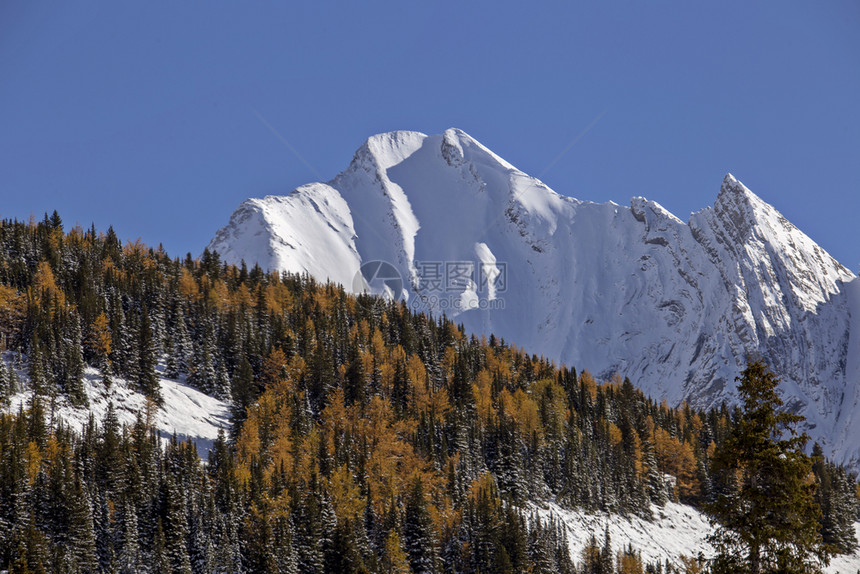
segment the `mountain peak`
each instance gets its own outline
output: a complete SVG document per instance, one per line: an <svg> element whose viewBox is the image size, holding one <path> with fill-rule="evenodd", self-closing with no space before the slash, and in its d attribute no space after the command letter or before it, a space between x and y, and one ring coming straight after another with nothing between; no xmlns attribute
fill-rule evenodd
<svg viewBox="0 0 860 574"><path fill-rule="evenodd" d="M744 244L758 224L766 220L785 220L782 216L770 205L760 198L729 172L723 179L721 188L713 208L713 213L726 229L735 244Z"/></svg>
<svg viewBox="0 0 860 574"><path fill-rule="evenodd" d="M455 317L470 333L492 333L565 364L584 365L604 379L616 372L635 380L649 393L677 404L683 399L703 408L730 399L742 358L754 352L771 359L785 381L786 399L809 419L813 437L842 459L860 458L858 445L834 442L833 425L849 423L854 409L841 408L842 387L858 383L847 375L848 356L860 346L849 347L849 301L843 287L853 276L730 173L726 175L714 206L692 214L687 226L655 202L635 197L629 207L576 201L561 196L513 166L460 129L452 128L432 136L408 130L373 135L359 148L350 167L327 184L311 184L278 201L273 197L240 209L209 246L229 263L252 262L350 286L366 262L385 261L404 283L401 296L412 309Z"/></svg>
<svg viewBox="0 0 860 574"><path fill-rule="evenodd" d="M740 186L741 188L749 190L731 173L729 171L724 177L722 184L722 188L732 187L731 188Z"/></svg>
<svg viewBox="0 0 860 574"><path fill-rule="evenodd" d="M445 160L451 166L460 165L475 160L482 163L498 164L504 170L517 170L514 166L477 140L462 129L452 127L445 130L442 134L430 136L419 131L393 131L376 134L367 139L356 152L353 163L361 166L385 170L400 163L416 152L427 143L438 145Z"/></svg>
<svg viewBox="0 0 860 574"><path fill-rule="evenodd" d="M368 138L359 148L356 152L352 162L355 167L361 166L384 170L399 163L419 149L428 135L415 131L393 131L374 135Z"/></svg>
<svg viewBox="0 0 860 574"><path fill-rule="evenodd" d="M717 203L743 203L749 205L765 203L731 173L727 173L724 178L717 199Z"/></svg>

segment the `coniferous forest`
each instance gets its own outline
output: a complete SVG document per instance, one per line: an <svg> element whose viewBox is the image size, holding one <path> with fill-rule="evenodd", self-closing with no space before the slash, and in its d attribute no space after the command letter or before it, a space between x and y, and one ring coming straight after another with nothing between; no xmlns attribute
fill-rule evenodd
<svg viewBox="0 0 860 574"><path fill-rule="evenodd" d="M11 572L226 573L304 572L433 573L623 573L676 571L665 564L645 564L633 547L616 553L594 539L581 556L570 556L563 525L539 518L536 508L549 499L563 506L650 517L653 506L674 499L705 509L736 486L719 453L743 420L740 408L702 410L656 403L625 379L596 380L587 370L555 365L494 337L476 339L448 319L413 313L406 304L344 293L342 288L306 277L224 265L215 253L180 259L137 242L121 243L113 230L69 229L56 213L39 222L0 222L0 350L27 375L19 378L13 365L0 360L0 397L8 414L0 414L0 568ZM153 409L160 401L158 369L232 405L231 422L203 461L192 444L172 440L165 445L154 430L149 409L132 425L120 425L112 409L77 432L51 416L57 400L85 407L88 400L82 379L86 364L101 370L105 385L127 383L151 398ZM825 459L816 447L805 481L819 514L815 537L831 552L853 551L857 478ZM9 413L8 402L15 393L28 393L26 407ZM692 559L687 571L701 567Z"/></svg>

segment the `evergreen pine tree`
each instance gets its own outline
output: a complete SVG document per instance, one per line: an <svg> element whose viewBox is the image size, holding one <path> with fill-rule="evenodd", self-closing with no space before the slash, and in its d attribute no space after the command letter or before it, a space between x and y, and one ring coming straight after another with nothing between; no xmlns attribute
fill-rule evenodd
<svg viewBox="0 0 860 574"><path fill-rule="evenodd" d="M556 571L554 551L551 544L552 538L536 516L532 518L528 536L528 555L529 561L523 564L527 564L532 563L534 574L548 574Z"/></svg>
<svg viewBox="0 0 860 574"><path fill-rule="evenodd" d="M231 421L232 433L235 437L245 420L247 408L252 404L255 398L254 387L254 375L252 367L246 356L243 356L237 368L235 375L232 380L232 393L233 403L231 407Z"/></svg>
<svg viewBox="0 0 860 574"><path fill-rule="evenodd" d="M142 312L138 332L137 357L136 382L139 389L145 394L160 403L162 399L160 393L159 380L156 372L157 360L157 345L151 327L151 320L145 307Z"/></svg>
<svg viewBox="0 0 860 574"><path fill-rule="evenodd" d="M115 297L111 320L111 330L117 340L117 344L111 354L111 358L116 374L133 382L138 380L139 359L138 354L139 337L138 332L138 320L134 312L125 313L119 297Z"/></svg>
<svg viewBox="0 0 860 574"><path fill-rule="evenodd" d="M821 510L820 527L823 543L829 547L833 553L849 553L855 551L857 544L854 529L857 508L855 487L843 468L825 460L820 445L816 443L812 450L813 469L818 487L815 494L815 499Z"/></svg>
<svg viewBox="0 0 860 574"><path fill-rule="evenodd" d="M96 476L100 483L104 492L111 498L117 493L119 485L119 479L123 471L120 445L121 435L120 424L112 401L109 401L102 423L100 440L96 452Z"/></svg>
<svg viewBox="0 0 860 574"><path fill-rule="evenodd" d="M37 396L45 396L48 391L48 382L46 376L41 347L35 340L31 347L28 359L28 376L32 392Z"/></svg>
<svg viewBox="0 0 860 574"><path fill-rule="evenodd" d="M67 338L64 342L64 358L63 367L65 375L64 380L65 390L72 404L79 407L87 406L88 400L83 384L84 364L82 349L82 337L78 314L73 312L71 316L71 327Z"/></svg>
<svg viewBox="0 0 860 574"><path fill-rule="evenodd" d="M425 497L423 483L420 477L416 477L410 486L406 501L403 522L403 536L404 546L409 557L410 566L415 574L430 574L438 571L438 552L432 522L427 507L427 502Z"/></svg>
<svg viewBox="0 0 860 574"><path fill-rule="evenodd" d="M357 344L354 340L349 346L349 352L347 366L344 383L344 398L347 405L355 403L364 404L366 400L366 389L365 372L363 364L363 359Z"/></svg>
<svg viewBox="0 0 860 574"><path fill-rule="evenodd" d="M231 391L232 383L223 360L219 362L215 381L214 396L219 399L226 402L231 402Z"/></svg>
<svg viewBox="0 0 860 574"><path fill-rule="evenodd" d="M2 352L0 352L0 406L8 405L8 400L12 394L9 379L8 372L5 361L2 357Z"/></svg>
<svg viewBox="0 0 860 574"><path fill-rule="evenodd" d="M69 514L69 543L77 568L83 572L95 572L98 568L98 562L96 548L96 538L93 521L93 513L89 495L78 479L69 500L71 506Z"/></svg>
<svg viewBox="0 0 860 574"><path fill-rule="evenodd" d="M303 502L299 504L295 517L295 542L294 547L296 552L299 572L322 572L324 568L324 556L323 545L324 539L331 534L324 532L320 517L320 509L316 496L307 496Z"/></svg>
<svg viewBox="0 0 860 574"><path fill-rule="evenodd" d="M338 522L336 514L326 492L320 497L319 516L321 530L319 542L324 558L324 562L326 570L330 570L340 564L342 558L337 553L343 549L338 548L336 536L338 529Z"/></svg>
<svg viewBox="0 0 860 574"><path fill-rule="evenodd" d="M299 574L297 555L293 547L294 531L292 524L292 519L281 517L275 521L273 528L274 550L274 558L276 569L279 574Z"/></svg>
<svg viewBox="0 0 860 574"><path fill-rule="evenodd" d="M114 371L113 365L109 358L103 362L103 366L101 368L102 382L106 389L110 389L113 382L112 376Z"/></svg>
<svg viewBox="0 0 860 574"><path fill-rule="evenodd" d="M123 505L122 518L122 528L118 556L118 570L119 574L135 574L141 570L140 556L139 535L137 513L134 505L127 499Z"/></svg>
<svg viewBox="0 0 860 574"><path fill-rule="evenodd" d="M738 380L743 409L740 419L729 437L718 447L713 460L717 478L725 483L739 477L736 488L723 488L706 508L717 524L716 530L709 538L717 553L712 563L714 573L729 572L759 574L769 572L817 573L826 555L818 530L819 509L814 500L814 486L807 479L812 469L810 458L802 450L808 437L796 434L795 427L804 418L779 410L783 403L776 391L779 380L763 363L750 361Z"/></svg>
<svg viewBox="0 0 860 574"><path fill-rule="evenodd" d="M497 452L494 469L499 485L499 489L502 493L511 497L514 501L522 502L527 494L527 489L523 475L522 455L519 448L520 440L516 431L514 421L502 411L499 416L499 423L494 437Z"/></svg>
<svg viewBox="0 0 860 574"><path fill-rule="evenodd" d="M211 529L213 533L212 538L213 557L212 558L212 570L216 572L221 572L225 574L234 574L239 571L239 566L238 561L234 559L234 546L231 540L227 519L222 513L218 512L214 518L214 523Z"/></svg>
<svg viewBox="0 0 860 574"><path fill-rule="evenodd" d="M193 346L193 353L190 359L188 378L188 382L203 392L210 395L214 395L217 387L217 373L215 367L215 353L213 337L211 326L207 325L204 329L204 336L200 343Z"/></svg>
<svg viewBox="0 0 860 574"><path fill-rule="evenodd" d="M274 557L274 542L270 518L266 509L254 504L246 518L243 530L242 542L243 552L243 565L251 572L276 572L276 565Z"/></svg>
<svg viewBox="0 0 860 574"><path fill-rule="evenodd" d="M854 480L850 480L845 468L833 466L832 473L833 473L831 501L830 505L831 519L833 526L833 543L840 553L850 554L856 550L858 546L854 525L857 515L857 486Z"/></svg>
<svg viewBox="0 0 860 574"><path fill-rule="evenodd" d="M180 374L189 374L189 360L193 352L193 346L191 338L188 331L184 314L181 305L176 310L174 338L174 354L177 365L177 372Z"/></svg>
<svg viewBox="0 0 860 574"><path fill-rule="evenodd" d="M115 534L112 522L111 512L112 506L108 504L108 500L103 492L97 492L95 496L95 500L92 507L93 515L93 522L95 533L95 545L99 569L103 571L112 571L116 564L116 558L114 542L115 540Z"/></svg>
<svg viewBox="0 0 860 574"><path fill-rule="evenodd" d="M6 372L6 387L8 396L11 396L21 391L21 383L14 364L8 364Z"/></svg>
<svg viewBox="0 0 860 574"><path fill-rule="evenodd" d="M166 541L161 518L159 517L157 520L156 528L153 540L150 564L150 571L154 573L164 573L173 572L172 566Z"/></svg>
<svg viewBox="0 0 860 574"><path fill-rule="evenodd" d="M600 566L599 571L600 574L614 574L614 563L611 539L607 523L605 528L604 537L604 543L602 549L601 547L599 562Z"/></svg>
<svg viewBox="0 0 860 574"><path fill-rule="evenodd" d="M12 552L10 558L11 565L10 572L20 572L36 574L44 574L48 556L45 537L42 531L37 527L35 514L31 505L31 490L27 479L22 479L19 484L15 495L13 524L10 545Z"/></svg>
<svg viewBox="0 0 860 574"><path fill-rule="evenodd" d="M163 489L165 553L173 572L180 574L191 574L191 567L188 549L188 539L189 531L185 499L181 485L177 484L171 476L167 473Z"/></svg>
<svg viewBox="0 0 860 574"><path fill-rule="evenodd" d="M179 364L176 357L176 347L172 335L168 332L165 337L164 346L166 354L165 377L172 379L178 379L180 375L179 368Z"/></svg>

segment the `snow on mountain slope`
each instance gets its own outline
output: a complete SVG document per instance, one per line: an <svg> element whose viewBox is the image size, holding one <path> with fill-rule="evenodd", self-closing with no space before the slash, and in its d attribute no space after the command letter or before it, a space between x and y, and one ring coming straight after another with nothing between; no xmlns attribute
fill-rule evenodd
<svg viewBox="0 0 860 574"><path fill-rule="evenodd" d="M359 148L348 168L330 182L302 186L287 196L246 200L208 246L230 263L242 262L329 279L351 288L363 262L388 261L404 279L402 297L415 309L447 314L473 332L494 333L527 349L607 378L615 372L628 377L650 394L678 405L684 399L700 407L735 399L734 380L748 355L763 356L781 376L787 405L809 418L808 432L837 460L860 464L860 404L859 324L860 300L856 277L732 176L726 176L714 206L693 214L686 224L653 201L635 196L628 206L584 202L561 195L516 168L458 129L435 135L399 131L373 136Z"/></svg>
<svg viewBox="0 0 860 574"><path fill-rule="evenodd" d="M561 522L567 534L571 556L574 560L579 561L593 534L599 545L603 546L605 533L608 528L612 550L617 552L630 545L640 553L644 562L669 562L678 568L682 566L680 556L695 557L700 553L706 558L713 556L713 549L706 540L711 531L709 519L694 508L678 503L668 502L664 507L652 506L653 521L649 521L635 516L625 517L616 514L592 513L581 510L567 510L553 503L548 503L542 507L535 506L535 510L543 520L553 519ZM824 571L829 574L848 574L860 570L860 549L851 554L835 556ZM860 541L860 521L855 526L856 535Z"/></svg>
<svg viewBox="0 0 860 574"><path fill-rule="evenodd" d="M160 387L164 405L152 410L152 424L164 443L175 434L179 441L190 440L196 445L199 454L205 461L220 429L229 430L229 405L180 382L160 377ZM100 426L107 412L109 403L113 405L117 419L121 425L133 426L139 414L146 419L148 406L146 397L135 390L124 379L114 378L109 388L105 387L101 373L96 369L87 366L84 376L84 388L90 403L88 407L77 408L70 405L65 395L59 396L52 413L50 404L45 405L47 415L52 423L60 420L79 432L87 423L91 414ZM32 393L25 388L12 396L8 412L17 412L22 406L26 408ZM27 386L27 378L23 369L15 369L19 379ZM6 361L11 368L13 363L7 353Z"/></svg>
<svg viewBox="0 0 860 574"><path fill-rule="evenodd" d="M353 221L346 203L336 190L324 184L311 184L301 187L299 192L288 196L268 196L264 199L250 199L244 202L231 217L230 225L221 230L215 240L221 245L221 255L228 260L241 260L246 253L255 253L254 261L266 269L287 269L299 273L308 272L321 279L349 285L352 277L343 273L358 269L360 258L354 244ZM326 275L318 276L320 270L325 270Z"/></svg>

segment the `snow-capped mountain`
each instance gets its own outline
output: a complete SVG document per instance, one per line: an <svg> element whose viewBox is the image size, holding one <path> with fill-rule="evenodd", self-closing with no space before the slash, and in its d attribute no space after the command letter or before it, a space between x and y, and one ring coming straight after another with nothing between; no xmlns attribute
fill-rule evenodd
<svg viewBox="0 0 860 574"><path fill-rule="evenodd" d="M531 351L608 378L615 372L628 377L650 394L676 404L686 400L697 406L711 406L734 397L734 380L749 354L762 356L781 377L786 405L807 417L809 433L836 459L856 466L860 460L860 283L857 277L732 176L727 174L714 206L693 214L686 224L653 201L634 196L629 206L585 202L561 195L516 168L460 130L450 129L440 136L400 131L373 136L358 150L348 168L329 182L304 185L288 195L246 200L207 247L229 262L304 273L354 289L369 288L406 301L416 309L448 314L472 332L498 335Z"/></svg>

